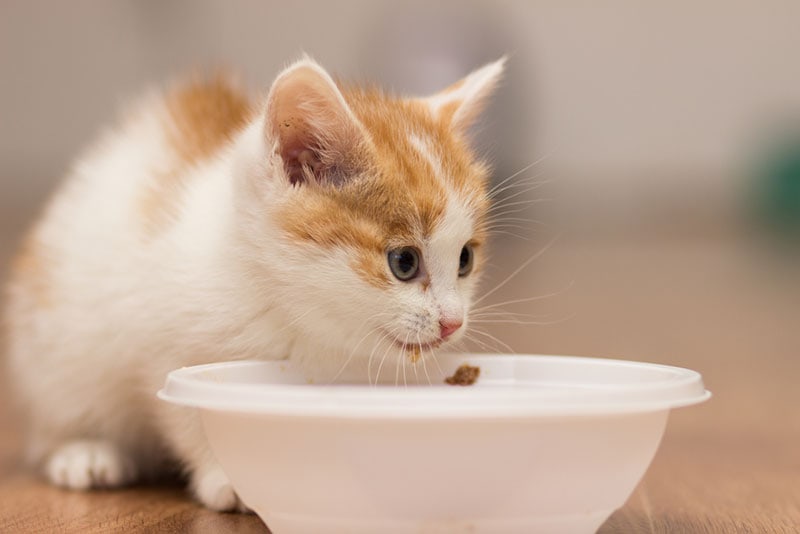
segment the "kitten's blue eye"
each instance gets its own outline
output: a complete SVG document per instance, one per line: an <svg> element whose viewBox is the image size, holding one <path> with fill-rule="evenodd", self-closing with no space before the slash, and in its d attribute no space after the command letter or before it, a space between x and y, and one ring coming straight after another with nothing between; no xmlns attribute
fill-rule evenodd
<svg viewBox="0 0 800 534"><path fill-rule="evenodd" d="M388 256L388 260L390 268L395 277L402 281L408 281L412 279L418 274L420 265L419 253L414 247L403 247L401 248L389 251Z"/></svg>
<svg viewBox="0 0 800 534"><path fill-rule="evenodd" d="M460 255L459 264L459 270L458 272L460 277L464 277L468 275L472 271L474 260L474 256L473 247L468 244L463 247Z"/></svg>

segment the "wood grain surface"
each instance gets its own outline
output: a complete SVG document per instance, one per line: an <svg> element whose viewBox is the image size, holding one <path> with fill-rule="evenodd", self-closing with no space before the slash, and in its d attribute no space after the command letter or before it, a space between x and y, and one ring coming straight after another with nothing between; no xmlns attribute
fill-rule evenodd
<svg viewBox="0 0 800 534"><path fill-rule="evenodd" d="M800 335L800 298L793 281L797 271L774 272L755 267L738 245L716 241L712 243L684 243L614 247L587 244L553 251L538 269L536 280L522 281L533 286L569 265L578 265L573 276L589 276L580 269L591 270L594 281L565 298L570 306L585 312L575 320L530 332L495 331L518 350L548 353L599 354L682 365L701 371L714 397L704 405L675 411L671 416L663 443L646 475L625 506L611 516L599 533L800 533ZM170 485L84 493L51 488L22 466L19 427L4 387L0 392L0 532L178 532L209 533L269 531L255 515L215 514L194 504L180 486ZM612 297L615 305L602 308Z"/></svg>

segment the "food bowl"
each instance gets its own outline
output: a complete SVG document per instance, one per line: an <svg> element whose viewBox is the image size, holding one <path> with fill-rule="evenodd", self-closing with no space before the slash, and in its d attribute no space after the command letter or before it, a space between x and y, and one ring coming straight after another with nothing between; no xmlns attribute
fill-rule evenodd
<svg viewBox="0 0 800 534"><path fill-rule="evenodd" d="M613 511L624 504L649 466L661 439L670 409L699 403L710 398L697 372L674 367L616 360L528 355L443 355L418 386L312 385L291 362L232 362L185 368L171 372L159 398L174 403L198 408L212 449L241 499L262 518L274 534L401 534L466 533L513 534L594 533ZM445 386L444 379L464 363L481 368L480 377L473 386Z"/></svg>

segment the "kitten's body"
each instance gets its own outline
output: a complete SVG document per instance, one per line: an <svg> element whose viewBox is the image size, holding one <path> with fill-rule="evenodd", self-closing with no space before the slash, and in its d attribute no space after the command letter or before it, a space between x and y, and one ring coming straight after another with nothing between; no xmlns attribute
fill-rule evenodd
<svg viewBox="0 0 800 534"><path fill-rule="evenodd" d="M320 67L306 59L282 72L265 103L252 103L221 79L148 98L114 131L107 134L79 164L27 240L13 270L7 310L12 378L31 413L30 459L43 465L52 482L75 488L119 485L158 472L175 459L188 471L195 494L208 507L231 510L238 502L207 448L197 421L186 412L159 402L154 395L170 369L207 362L253 358L295 358L321 377L333 378L344 365L375 373L378 358L406 365L407 351L428 349L451 337L465 319L476 279L457 275L462 247L481 247L486 206L486 170L472 158L462 135L501 71L501 63L487 66L441 94L426 100L395 100L375 91L340 90ZM423 259L418 276L406 283L394 278L385 258L388 249L415 246Z"/></svg>

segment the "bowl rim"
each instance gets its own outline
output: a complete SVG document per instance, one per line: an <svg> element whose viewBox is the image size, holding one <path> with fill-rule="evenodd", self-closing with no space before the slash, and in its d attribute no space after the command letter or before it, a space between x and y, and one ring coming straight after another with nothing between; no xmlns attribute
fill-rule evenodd
<svg viewBox="0 0 800 534"><path fill-rule="evenodd" d="M340 419L442 420L447 419L513 419L537 417L589 416L593 417L662 411L704 402L712 396L705 388L700 374L692 370L666 365L615 359L568 356L489 354L444 355L452 365L469 364L491 369L501 366L551 366L581 366L586 373L587 366L606 371L633 369L662 375L663 379L637 383L589 383L546 387L544 383L500 380L488 387L456 387L441 385L408 386L328 385L223 382L218 375L225 372L247 372L259 368L292 366L287 360L268 361L249 360L215 363L176 369L168 374L165 385L157 394L160 399L175 404L216 411L233 412L279 417L318 417Z"/></svg>

